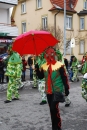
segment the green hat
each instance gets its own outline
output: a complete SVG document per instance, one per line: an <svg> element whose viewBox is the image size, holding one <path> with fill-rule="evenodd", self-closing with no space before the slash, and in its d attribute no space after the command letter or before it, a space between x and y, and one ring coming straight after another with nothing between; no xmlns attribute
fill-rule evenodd
<svg viewBox="0 0 87 130"><path fill-rule="evenodd" d="M22 62L21 58L19 54L15 52L13 52L13 53L9 59L8 63L11 64L15 64L22 63Z"/></svg>
<svg viewBox="0 0 87 130"><path fill-rule="evenodd" d="M58 60L62 60L62 56L63 56L61 52L58 50L54 51L56 52L58 59Z"/></svg>

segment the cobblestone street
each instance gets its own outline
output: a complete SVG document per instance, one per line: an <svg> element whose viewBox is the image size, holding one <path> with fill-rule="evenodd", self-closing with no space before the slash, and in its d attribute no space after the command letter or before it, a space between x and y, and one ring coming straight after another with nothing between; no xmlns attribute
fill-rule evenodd
<svg viewBox="0 0 87 130"><path fill-rule="evenodd" d="M44 105L39 105L41 98L40 94L37 89L32 89L33 83L27 80L24 87L22 87L24 88L19 90L20 96L20 100L18 101L12 101L12 102L8 104L4 104L4 100L6 99L6 90L0 91L0 130L51 130L51 125L50 114L48 104ZM65 130L86 130L87 128L87 104L83 98L81 96L81 89L80 85L81 83L81 79L80 82L70 83L70 92L71 106L67 108L68 107L65 107L64 103L59 105L62 121L62 129Z"/></svg>

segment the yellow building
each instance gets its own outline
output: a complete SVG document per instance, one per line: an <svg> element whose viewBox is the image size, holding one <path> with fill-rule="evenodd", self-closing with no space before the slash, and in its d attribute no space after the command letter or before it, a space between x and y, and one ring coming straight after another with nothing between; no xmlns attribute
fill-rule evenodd
<svg viewBox="0 0 87 130"><path fill-rule="evenodd" d="M14 19L19 31L19 35L28 31L37 29L40 30L44 30L51 31L54 36L60 40L60 42L58 45L59 49L63 52L64 44L64 6L64 0L18 0L18 5L14 7L12 14L12 18ZM66 0L66 56L69 60L71 54L73 54L80 60L81 60L83 55L87 50L87 43L86 45L87 39L87 0ZM70 47L70 42L73 37L75 40L75 48L74 46L71 51Z"/></svg>

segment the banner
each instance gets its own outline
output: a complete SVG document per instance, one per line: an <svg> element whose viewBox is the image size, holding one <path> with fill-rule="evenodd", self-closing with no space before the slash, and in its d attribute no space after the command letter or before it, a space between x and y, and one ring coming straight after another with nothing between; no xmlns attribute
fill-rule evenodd
<svg viewBox="0 0 87 130"><path fill-rule="evenodd" d="M0 39L0 43L12 43L12 40L10 39Z"/></svg>

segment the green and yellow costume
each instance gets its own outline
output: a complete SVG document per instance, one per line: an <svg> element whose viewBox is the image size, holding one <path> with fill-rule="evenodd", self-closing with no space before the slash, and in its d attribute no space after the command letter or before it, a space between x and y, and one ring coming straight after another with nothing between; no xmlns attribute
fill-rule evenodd
<svg viewBox="0 0 87 130"><path fill-rule="evenodd" d="M17 52L13 52L12 49L11 45L8 49L9 52L10 50L10 56L8 62L7 69L5 75L9 77L9 79L7 91L7 100L10 101L12 100L12 96L14 93L14 98L18 99L19 97L18 89L20 84L21 84L21 80L22 70L22 61L20 56Z"/></svg>
<svg viewBox="0 0 87 130"><path fill-rule="evenodd" d="M72 62L72 66L71 66L73 73L72 81L76 81L74 80L79 81L78 74L78 67L79 63L76 57L74 57L74 61Z"/></svg>
<svg viewBox="0 0 87 130"><path fill-rule="evenodd" d="M47 102L47 99L45 91L45 79L43 78L44 79L39 79L38 77L38 89L41 94L41 98L42 102L39 104L44 104L44 102ZM39 67L40 69L42 65L42 64L46 63L46 60L44 58L44 53L42 53L38 58L37 63Z"/></svg>
<svg viewBox="0 0 87 130"><path fill-rule="evenodd" d="M81 85L82 89L82 96L86 101L87 103L87 51L84 56L86 57L86 59L83 65L81 73L84 74Z"/></svg>

